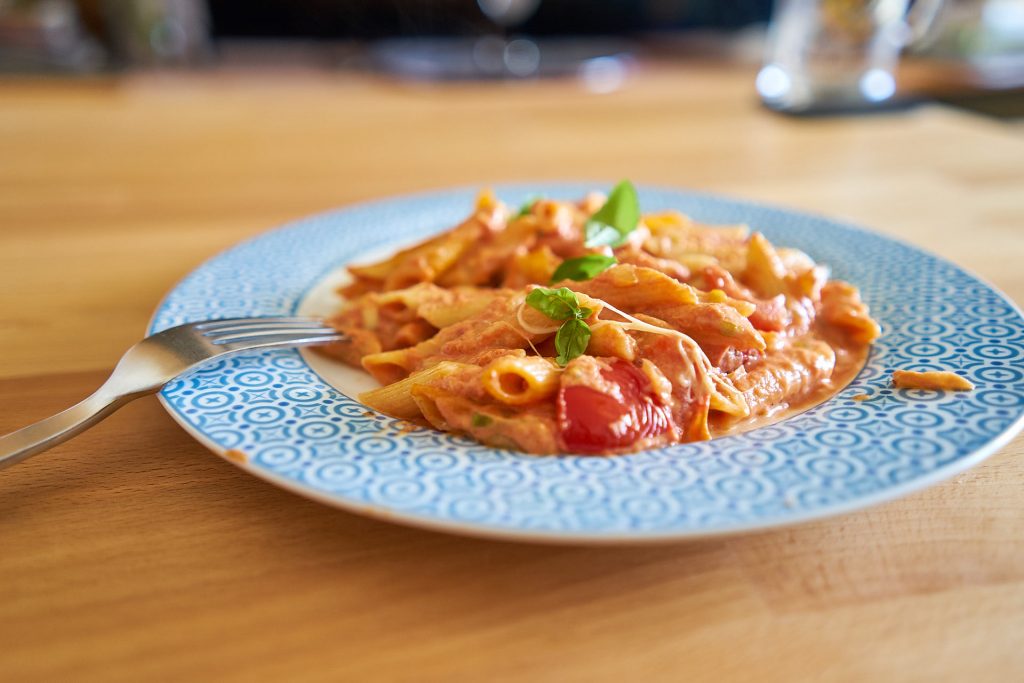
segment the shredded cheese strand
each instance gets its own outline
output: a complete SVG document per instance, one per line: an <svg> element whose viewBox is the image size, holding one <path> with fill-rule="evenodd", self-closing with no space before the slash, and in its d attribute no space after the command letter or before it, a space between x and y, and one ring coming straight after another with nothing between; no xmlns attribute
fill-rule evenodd
<svg viewBox="0 0 1024 683"><path fill-rule="evenodd" d="M743 394L734 387L729 380L716 370L703 350L693 339L681 331L657 326L641 320L623 311L603 300L594 298L603 308L607 309L623 318L626 322L600 320L590 327L595 330L603 324L616 324L626 329L674 337L678 338L695 371L698 367L703 372L695 372L687 378L696 391L710 398L711 408L744 418L750 414L750 409ZM517 310L517 322L526 332L538 335L555 333L559 327L543 328L529 324L522 317L525 301ZM540 355L530 340L526 338L527 343Z"/></svg>
<svg viewBox="0 0 1024 683"><path fill-rule="evenodd" d="M711 399L712 408L743 417L749 415L750 410L744 396L724 377L717 371L699 345L689 336L677 330L662 328L640 320L629 314L624 312L602 300L598 300L606 308L624 318L628 323L618 323L627 329L678 337L695 368L699 366L703 370L700 377L689 377L692 384L698 384Z"/></svg>
<svg viewBox="0 0 1024 683"><path fill-rule="evenodd" d="M523 318L523 311L527 304L524 302L517 308L516 319L518 324L528 333L538 335L551 334L557 332L562 323L550 328L536 326L526 322Z"/></svg>
<svg viewBox="0 0 1024 683"><path fill-rule="evenodd" d="M542 356L542 355L533 343L531 339L525 335L525 334L510 323L506 321L500 321L500 323L508 327L519 336L527 343L537 356L547 360L557 367L558 367L554 360L550 358Z"/></svg>
<svg viewBox="0 0 1024 683"><path fill-rule="evenodd" d="M701 377L689 377L691 384L697 384L709 394L713 393L713 387L710 380L707 376L712 367L710 361L693 339L678 330L659 327L643 321L613 306L602 300L597 300L602 302L603 307L624 318L628 322L619 324L628 329L679 338L684 349L689 355L694 368L699 367L704 371Z"/></svg>

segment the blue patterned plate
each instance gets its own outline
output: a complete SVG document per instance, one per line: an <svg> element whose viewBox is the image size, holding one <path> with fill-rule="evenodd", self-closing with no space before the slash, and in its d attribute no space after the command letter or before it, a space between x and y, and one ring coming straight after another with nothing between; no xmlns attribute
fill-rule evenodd
<svg viewBox="0 0 1024 683"><path fill-rule="evenodd" d="M905 495L971 467L1008 442L1024 422L1024 315L1003 295L953 264L877 234L817 217L720 198L665 189L641 188L643 210L678 209L708 223L748 223L778 244L798 248L832 267L833 276L856 283L884 331L854 383L826 403L776 425L735 436L619 457L535 456L486 447L464 438L417 429L369 410L335 387L353 394L362 375L340 371L293 350L241 354L210 365L165 387L161 399L173 417L200 442L252 473L296 493L352 511L424 527L483 536L574 542L615 542L692 537L765 528L837 514ZM168 295L153 318L150 333L184 322L223 317L291 314L317 307L342 265L376 256L455 224L469 212L476 189L460 189L369 203L306 219L237 246L201 266ZM890 389L890 371L894 369L954 369L978 387L970 393L932 393ZM595 185L498 186L496 193L514 205L533 194L578 198Z"/></svg>

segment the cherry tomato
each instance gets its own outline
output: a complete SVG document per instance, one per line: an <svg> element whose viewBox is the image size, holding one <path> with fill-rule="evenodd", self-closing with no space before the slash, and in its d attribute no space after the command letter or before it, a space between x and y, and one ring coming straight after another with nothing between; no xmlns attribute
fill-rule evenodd
<svg viewBox="0 0 1024 683"><path fill-rule="evenodd" d="M670 428L669 408L657 403L648 378L639 370L627 361L615 359L608 369L602 370L602 376L619 387L622 397L621 402L616 398L586 386L570 386L560 390L557 403L557 415L563 443L571 451L585 453L600 453L629 446L640 439L657 436Z"/></svg>

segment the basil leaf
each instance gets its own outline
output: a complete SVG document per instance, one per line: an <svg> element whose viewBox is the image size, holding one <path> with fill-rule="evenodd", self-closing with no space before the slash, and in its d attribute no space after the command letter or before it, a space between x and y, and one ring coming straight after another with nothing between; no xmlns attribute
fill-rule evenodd
<svg viewBox="0 0 1024 683"><path fill-rule="evenodd" d="M615 257L596 254L592 254L577 258L566 260L557 267L551 278L552 283L565 279L580 281L591 279L613 265L617 263Z"/></svg>
<svg viewBox="0 0 1024 683"><path fill-rule="evenodd" d="M610 226L596 223L591 220L586 223L585 230L585 241L584 243L586 247L612 246L619 246L624 238L618 230Z"/></svg>
<svg viewBox="0 0 1024 683"><path fill-rule="evenodd" d="M556 362L561 366L565 366L568 362L584 353L591 337L591 331L584 319L593 314L592 309L580 306L575 293L565 287L556 289L537 288L531 291L526 300L527 304L555 320L564 320L555 335Z"/></svg>
<svg viewBox="0 0 1024 683"><path fill-rule="evenodd" d="M572 318L564 323L559 329L555 338L555 347L558 354L556 361L559 365L564 367L568 362L584 353L588 345L591 335L591 331L588 325L579 318Z"/></svg>
<svg viewBox="0 0 1024 683"><path fill-rule="evenodd" d="M531 195L521 204L519 209L513 218L520 218L531 213L533 205L543 197L536 195Z"/></svg>
<svg viewBox="0 0 1024 683"><path fill-rule="evenodd" d="M526 298L526 303L553 320L566 320L575 317L580 309L575 293L565 287L557 289L538 288L531 291Z"/></svg>
<svg viewBox="0 0 1024 683"><path fill-rule="evenodd" d="M492 424L493 419L487 415L480 413L473 413L471 420L472 426L479 428L486 427Z"/></svg>
<svg viewBox="0 0 1024 683"><path fill-rule="evenodd" d="M605 204L587 220L585 227L585 247L608 246L620 246L637 226L640 219L640 210L638 197L634 186L627 180L623 180L611 191Z"/></svg>

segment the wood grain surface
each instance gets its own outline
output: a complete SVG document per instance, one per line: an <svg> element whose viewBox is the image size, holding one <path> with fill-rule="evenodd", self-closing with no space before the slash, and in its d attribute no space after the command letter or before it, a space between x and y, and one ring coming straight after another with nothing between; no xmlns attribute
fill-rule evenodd
<svg viewBox="0 0 1024 683"><path fill-rule="evenodd" d="M150 397L134 403L87 433L0 475L0 681L288 680L527 681L1004 681L1024 679L1024 442L1020 437L983 465L908 499L843 517L777 531L690 543L614 548L545 547L467 539L399 527L321 506L252 478L194 443ZM1019 128L941 108L849 119L791 120L758 109L748 72L704 66L646 65L613 95L590 94L574 81L414 86L342 74L297 72L135 76L113 81L6 80L0 91L0 433L52 414L88 394L143 329L163 294L206 257L290 219L356 201L429 188L518 180L617 179L722 192L849 219L928 248L984 276L1020 303L1024 299L1024 139Z"/></svg>

